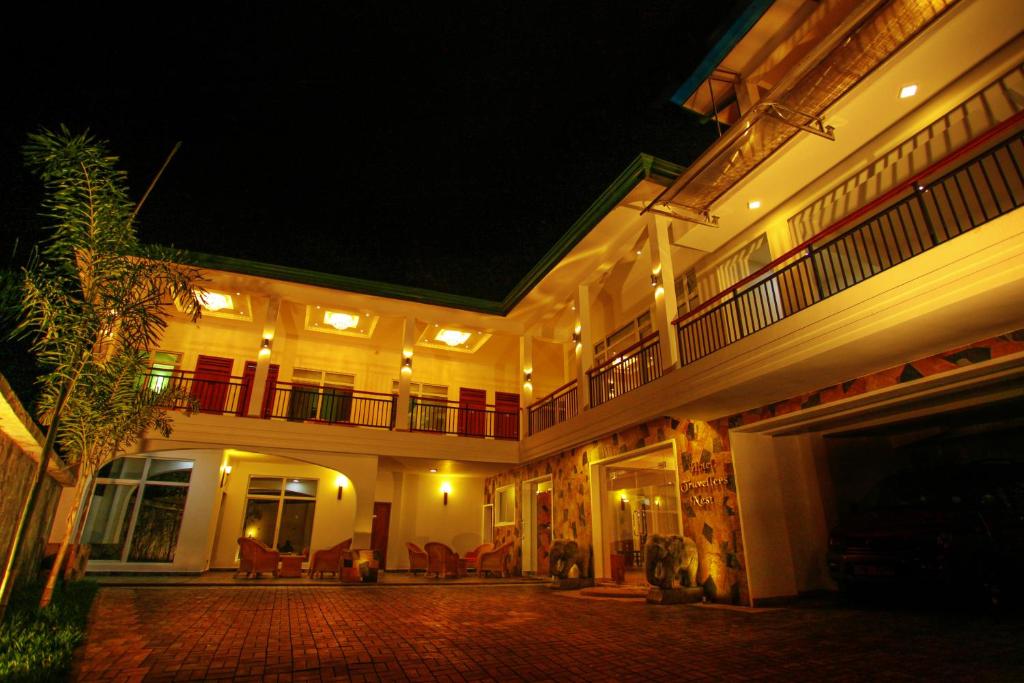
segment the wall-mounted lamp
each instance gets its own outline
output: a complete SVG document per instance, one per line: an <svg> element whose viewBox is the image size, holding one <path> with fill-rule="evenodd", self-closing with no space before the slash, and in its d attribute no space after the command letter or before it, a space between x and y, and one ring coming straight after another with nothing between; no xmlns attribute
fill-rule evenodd
<svg viewBox="0 0 1024 683"><path fill-rule="evenodd" d="M451 492L451 487L450 483L446 482L441 485L441 491L443 494L443 505L447 506L449 493Z"/></svg>
<svg viewBox="0 0 1024 683"><path fill-rule="evenodd" d="M339 475L336 480L337 490L337 500L342 500L343 491L345 486L349 483L348 479L343 475Z"/></svg>
<svg viewBox="0 0 1024 683"><path fill-rule="evenodd" d="M261 344L261 349L264 349L269 350L271 345L271 341L270 339L266 337L262 339Z"/></svg>
<svg viewBox="0 0 1024 683"><path fill-rule="evenodd" d="M650 277L650 283L652 287L657 287L659 283L659 278L657 274L652 273Z"/></svg>
<svg viewBox="0 0 1024 683"><path fill-rule="evenodd" d="M527 386L532 385L532 371L524 371L524 387Z"/></svg>
<svg viewBox="0 0 1024 683"><path fill-rule="evenodd" d="M225 485L227 477L231 474L232 470L232 465L224 465L221 470L222 474L221 475L220 486L222 489Z"/></svg>
<svg viewBox="0 0 1024 683"><path fill-rule="evenodd" d="M401 372L408 374L411 374L412 370L412 358L408 356L403 358Z"/></svg>
<svg viewBox="0 0 1024 683"><path fill-rule="evenodd" d="M572 334L572 342L577 345L581 343L581 333L579 330L575 330Z"/></svg>
<svg viewBox="0 0 1024 683"><path fill-rule="evenodd" d="M629 502L628 497L624 494L623 493L620 497L620 510L625 511L627 503Z"/></svg>

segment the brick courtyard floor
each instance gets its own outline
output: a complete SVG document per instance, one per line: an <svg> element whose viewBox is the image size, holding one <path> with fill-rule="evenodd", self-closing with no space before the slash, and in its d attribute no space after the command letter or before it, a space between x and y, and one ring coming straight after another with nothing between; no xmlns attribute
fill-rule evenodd
<svg viewBox="0 0 1024 683"><path fill-rule="evenodd" d="M711 606L656 606L633 600L583 598L534 586L248 587L108 587L101 589L91 614L88 639L77 653L73 677L82 681L142 681L228 680L241 681L511 681L858 680L1024 680L1024 617L916 609L850 608L826 600L777 609L749 610Z"/></svg>

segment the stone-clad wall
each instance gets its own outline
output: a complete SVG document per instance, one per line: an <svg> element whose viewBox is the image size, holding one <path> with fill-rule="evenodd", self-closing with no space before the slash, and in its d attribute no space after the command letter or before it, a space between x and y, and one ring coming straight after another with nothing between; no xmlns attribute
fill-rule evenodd
<svg viewBox="0 0 1024 683"><path fill-rule="evenodd" d="M495 528L495 544L511 540L514 545L514 572L521 571L522 546L519 483L549 474L552 478L552 535L554 540L576 540L585 557L591 558L593 550L593 524L589 463L674 439L679 453L680 482L703 481L712 475L727 482L701 493L714 498L714 502L698 504L692 500L695 490L680 491L683 514L683 534L696 542L698 553L698 580L710 600L744 605L748 599L742 542L731 457L724 440L707 423L663 417L616 433L593 442L491 477L485 482L485 502L494 502L495 488L511 484L516 484L516 524ZM588 559L584 574L591 571L592 559Z"/></svg>
<svg viewBox="0 0 1024 683"><path fill-rule="evenodd" d="M37 463L5 432L0 423L0 501L0 561L6 560L23 503L29 491L36 471ZM36 579L51 524L61 495L62 487L52 476L46 476L32 517L28 526L27 535L19 561L15 569L18 584ZM4 398L24 424L33 434L40 436L6 381L0 375L0 389Z"/></svg>

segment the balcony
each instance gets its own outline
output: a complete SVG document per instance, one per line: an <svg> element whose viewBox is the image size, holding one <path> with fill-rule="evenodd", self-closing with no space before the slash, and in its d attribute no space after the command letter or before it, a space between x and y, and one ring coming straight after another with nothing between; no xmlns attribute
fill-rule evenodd
<svg viewBox="0 0 1024 683"><path fill-rule="evenodd" d="M966 162L952 165L1002 131L1020 123L1016 116L1005 125L937 163L916 178L901 185L815 236L688 314L676 320L681 366L693 363L831 297L1014 210L1024 205L1024 135L1019 131Z"/></svg>
<svg viewBox="0 0 1024 683"><path fill-rule="evenodd" d="M578 402L577 381L573 380L540 399L528 408L528 425L529 435L532 435L576 417L579 411Z"/></svg>
<svg viewBox="0 0 1024 683"><path fill-rule="evenodd" d="M595 407L658 379L662 373L661 351L658 334L653 333L625 350L619 355L588 371L590 406Z"/></svg>
<svg viewBox="0 0 1024 683"><path fill-rule="evenodd" d="M410 431L415 431L483 438L503 439L517 441L519 437L519 411L503 409L494 405L475 405L438 399L412 397L410 401Z"/></svg>

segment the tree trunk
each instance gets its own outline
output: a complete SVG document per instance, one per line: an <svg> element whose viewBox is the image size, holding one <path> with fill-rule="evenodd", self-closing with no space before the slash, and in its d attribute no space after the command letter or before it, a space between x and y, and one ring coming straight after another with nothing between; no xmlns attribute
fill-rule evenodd
<svg viewBox="0 0 1024 683"><path fill-rule="evenodd" d="M25 532L37 501L52 453L60 421L60 414L69 392L69 383L65 383L60 392L52 420L49 426L36 471L33 484L23 505L16 530L6 559L4 571L0 585L0 621L2 621L9 603L14 581L14 567L25 538Z"/></svg>
<svg viewBox="0 0 1024 683"><path fill-rule="evenodd" d="M78 521L78 514L88 478L85 472L80 470L76 486L73 503L67 514L65 533L54 563L51 569L40 599L39 607L44 608L50 604L68 549L75 534Z"/></svg>

